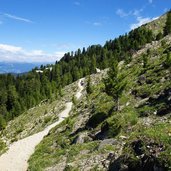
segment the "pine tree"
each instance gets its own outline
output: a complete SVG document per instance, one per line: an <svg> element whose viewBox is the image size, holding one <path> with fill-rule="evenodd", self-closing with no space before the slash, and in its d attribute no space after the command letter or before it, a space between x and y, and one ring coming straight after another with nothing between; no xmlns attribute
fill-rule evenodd
<svg viewBox="0 0 171 171"><path fill-rule="evenodd" d="M87 87L86 88L87 94L91 94L93 92L91 84L91 79L89 75L87 82Z"/></svg>
<svg viewBox="0 0 171 171"><path fill-rule="evenodd" d="M0 130L4 129L6 126L6 122L4 118L0 115Z"/></svg>
<svg viewBox="0 0 171 171"><path fill-rule="evenodd" d="M166 26L165 26L164 30L164 34L165 36L171 33L171 9L167 14Z"/></svg>
<svg viewBox="0 0 171 171"><path fill-rule="evenodd" d="M96 61L96 57L95 53L92 57L91 66L91 73L94 73L96 69L96 64L97 66Z"/></svg>
<svg viewBox="0 0 171 171"><path fill-rule="evenodd" d="M15 86L9 86L8 91L8 97L7 104L7 108L9 111L13 109L14 106L16 101L17 101L18 97L18 96Z"/></svg>
<svg viewBox="0 0 171 171"><path fill-rule="evenodd" d="M167 52L167 54L165 64L166 67L170 67L171 65L171 52Z"/></svg>
<svg viewBox="0 0 171 171"><path fill-rule="evenodd" d="M111 67L108 72L108 76L105 80L104 78L105 90L105 91L108 95L113 97L113 99L117 104L117 111L120 110L119 107L119 99L122 94L124 89L126 85L125 81L124 83L123 80L123 76L119 75L118 62L115 58Z"/></svg>
<svg viewBox="0 0 171 171"><path fill-rule="evenodd" d="M148 55L145 55L144 53L143 58L143 67L144 69L147 68L148 64Z"/></svg>
<svg viewBox="0 0 171 171"><path fill-rule="evenodd" d="M156 37L156 40L159 40L163 38L163 34L160 32L159 32Z"/></svg>

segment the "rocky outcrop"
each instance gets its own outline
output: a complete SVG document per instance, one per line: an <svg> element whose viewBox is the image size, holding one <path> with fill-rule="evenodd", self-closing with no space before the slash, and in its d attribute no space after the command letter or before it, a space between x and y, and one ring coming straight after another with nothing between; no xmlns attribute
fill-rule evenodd
<svg viewBox="0 0 171 171"><path fill-rule="evenodd" d="M138 139L138 140L133 141L130 145L131 150L132 148L133 154L125 154L120 156L119 158L111 160L111 162L109 166L109 171L165 171L166 169L163 164L165 162L160 159L159 160L159 155L165 150L164 146L155 142L154 141L145 139L145 140ZM148 142L148 143L146 142L147 140Z"/></svg>
<svg viewBox="0 0 171 171"><path fill-rule="evenodd" d="M83 132L81 133L75 137L72 143L70 144L82 144L88 142L92 140L92 137L91 139L89 135L88 137L88 132Z"/></svg>

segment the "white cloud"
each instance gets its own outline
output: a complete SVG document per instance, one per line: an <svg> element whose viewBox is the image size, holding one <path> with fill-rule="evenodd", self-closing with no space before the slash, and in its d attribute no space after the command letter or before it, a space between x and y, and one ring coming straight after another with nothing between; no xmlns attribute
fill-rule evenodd
<svg viewBox="0 0 171 171"><path fill-rule="evenodd" d="M23 50L22 49L21 47L20 47L9 45L4 44L0 44L0 51L9 52L15 53Z"/></svg>
<svg viewBox="0 0 171 171"><path fill-rule="evenodd" d="M131 16L139 16L140 14L143 10L143 8L139 9L137 9L127 12L126 12L122 9L117 9L116 14L122 18L124 17Z"/></svg>
<svg viewBox="0 0 171 171"><path fill-rule="evenodd" d="M40 50L36 50L28 51L24 49L21 47L14 46L5 44L0 44L0 62L26 62L30 63L37 62L48 62L46 63L58 61L63 56L65 52L56 52L52 54L44 52L45 51Z"/></svg>
<svg viewBox="0 0 171 171"><path fill-rule="evenodd" d="M148 17L144 18L140 16L139 17L138 16L136 20L138 21L135 23L130 25L130 28L131 30L136 28L142 25L152 21L158 19L158 17L150 18Z"/></svg>
<svg viewBox="0 0 171 171"><path fill-rule="evenodd" d="M101 26L103 24L99 22L94 22L93 25L96 26Z"/></svg>
<svg viewBox="0 0 171 171"><path fill-rule="evenodd" d="M136 9L131 12L131 14L135 16L139 16L142 11L143 13L143 8L139 9Z"/></svg>
<svg viewBox="0 0 171 171"><path fill-rule="evenodd" d="M128 16L135 17L136 21L135 23L131 24L130 23L130 28L131 30L136 28L142 25L157 19L159 18L157 17L152 18L148 17L142 17L141 13L144 11L144 7L143 7L139 9L135 9L128 12L126 12L122 9L117 9L116 14L120 16L121 17L126 17ZM149 3L153 3L153 0L149 0Z"/></svg>
<svg viewBox="0 0 171 171"><path fill-rule="evenodd" d="M3 14L3 15L8 18L16 20L25 22L30 23L32 23L32 21L28 19L21 17L20 17L6 13Z"/></svg>
<svg viewBox="0 0 171 171"><path fill-rule="evenodd" d="M32 55L37 55L35 56L45 55L45 53L41 50L34 50L29 53Z"/></svg>
<svg viewBox="0 0 171 171"><path fill-rule="evenodd" d="M116 14L120 16L120 17L124 17L129 16L131 12L126 13L128 12L126 12L122 9L117 9Z"/></svg>
<svg viewBox="0 0 171 171"><path fill-rule="evenodd" d="M57 51L59 52L55 52L55 56L58 56L60 58L64 56L65 52L63 52Z"/></svg>

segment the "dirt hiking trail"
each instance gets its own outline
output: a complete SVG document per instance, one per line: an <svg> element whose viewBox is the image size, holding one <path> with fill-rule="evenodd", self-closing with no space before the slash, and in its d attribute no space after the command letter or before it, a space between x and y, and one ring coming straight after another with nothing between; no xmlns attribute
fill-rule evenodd
<svg viewBox="0 0 171 171"><path fill-rule="evenodd" d="M60 123L66 118L69 116L69 112L71 111L72 107L72 102L68 102L67 101L65 110L62 111L59 115L59 120L46 128L42 131L40 132L25 138L17 141L10 145L9 149L7 152L0 156L0 171L26 171L28 167L28 162L27 162L32 154L33 154L36 146L42 141L43 137L47 135L51 129ZM75 96L78 100L80 98L82 94L81 93L83 89L82 80L84 79L80 79L78 82L78 90Z"/></svg>

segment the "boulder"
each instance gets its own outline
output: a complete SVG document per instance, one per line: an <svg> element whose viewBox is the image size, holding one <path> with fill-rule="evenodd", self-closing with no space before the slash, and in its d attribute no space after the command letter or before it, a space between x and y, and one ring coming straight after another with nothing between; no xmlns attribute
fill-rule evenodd
<svg viewBox="0 0 171 171"><path fill-rule="evenodd" d="M72 143L70 144L82 144L86 142L88 142L92 140L93 139L89 137L87 132L83 132L81 133L75 137Z"/></svg>
<svg viewBox="0 0 171 171"><path fill-rule="evenodd" d="M140 77L139 75L138 82L140 85L141 85L145 83L146 83L146 79L145 75L141 75Z"/></svg>
<svg viewBox="0 0 171 171"><path fill-rule="evenodd" d="M98 149L103 149L103 147L105 147L107 145L116 145L117 143L117 141L116 140L111 138L112 139L106 139L100 142Z"/></svg>

